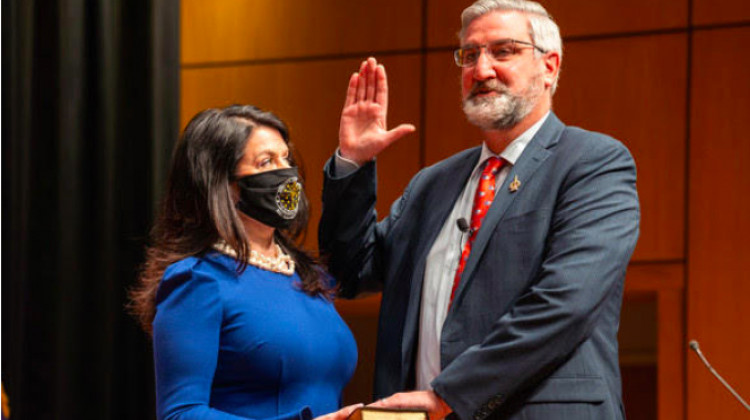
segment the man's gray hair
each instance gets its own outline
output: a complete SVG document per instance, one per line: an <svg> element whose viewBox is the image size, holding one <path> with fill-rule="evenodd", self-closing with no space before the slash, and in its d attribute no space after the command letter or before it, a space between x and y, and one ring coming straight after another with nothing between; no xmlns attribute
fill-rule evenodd
<svg viewBox="0 0 750 420"><path fill-rule="evenodd" d="M463 11L461 16L462 26L459 36L462 40L468 26L476 19L488 13L495 11L516 11L526 15L529 23L529 33L532 43L545 51L553 51L558 53L562 62L562 42L559 28L550 15L542 5L536 2L527 0L477 0ZM550 89L553 95L557 86L559 75L559 71ZM534 54L539 54L536 49Z"/></svg>

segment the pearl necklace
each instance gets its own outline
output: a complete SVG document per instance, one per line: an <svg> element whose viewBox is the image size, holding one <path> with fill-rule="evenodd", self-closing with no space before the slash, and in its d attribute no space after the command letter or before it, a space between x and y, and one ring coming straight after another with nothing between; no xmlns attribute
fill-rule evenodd
<svg viewBox="0 0 750 420"><path fill-rule="evenodd" d="M252 265L265 270L291 276L295 270L295 263L293 259L283 251L278 244L274 244L276 251L276 257L268 257L259 253L254 250L250 250L250 256L247 262ZM221 241L212 246L217 250L236 259L238 258L236 252L223 241Z"/></svg>

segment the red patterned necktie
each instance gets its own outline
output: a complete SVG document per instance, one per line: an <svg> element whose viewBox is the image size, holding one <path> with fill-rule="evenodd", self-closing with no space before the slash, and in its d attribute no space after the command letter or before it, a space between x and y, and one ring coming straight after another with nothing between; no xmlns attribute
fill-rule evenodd
<svg viewBox="0 0 750 420"><path fill-rule="evenodd" d="M458 267L455 275L448 308L450 309L454 296L459 284L465 265L470 253L473 242L481 226L483 219L490 207L495 196L495 191L496 175L504 162L499 158L493 156L487 160L486 165L481 174L478 186L475 194L471 216L470 231L469 237L463 248Z"/></svg>

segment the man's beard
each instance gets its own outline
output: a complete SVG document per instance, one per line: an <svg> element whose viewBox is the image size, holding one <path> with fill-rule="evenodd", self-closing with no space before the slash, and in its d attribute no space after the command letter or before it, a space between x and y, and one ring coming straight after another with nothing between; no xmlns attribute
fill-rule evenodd
<svg viewBox="0 0 750 420"><path fill-rule="evenodd" d="M467 97L463 101L463 109L469 122L484 130L501 130L514 127L528 115L537 103L542 91L540 82L541 74L533 77L527 89L520 94L513 94L506 86L496 79L492 79L475 83ZM479 92L488 90L494 91L498 95L482 96L476 96Z"/></svg>

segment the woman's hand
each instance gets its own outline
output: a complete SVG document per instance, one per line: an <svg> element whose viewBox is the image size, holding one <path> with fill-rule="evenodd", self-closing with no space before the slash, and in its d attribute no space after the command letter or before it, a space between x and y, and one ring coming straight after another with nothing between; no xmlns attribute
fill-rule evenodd
<svg viewBox="0 0 750 420"><path fill-rule="evenodd" d="M357 409L365 405L361 403L345 406L339 410L335 412L320 416L313 420L345 420Z"/></svg>
<svg viewBox="0 0 750 420"><path fill-rule="evenodd" d="M391 130L387 130L388 92L387 79L384 66L376 62L375 58L371 57L361 63L360 70L352 75L349 82L345 104L341 115L339 137L339 152L342 157L356 162L361 165L373 158L392 143L407 134L416 130L412 124L403 124Z"/></svg>

